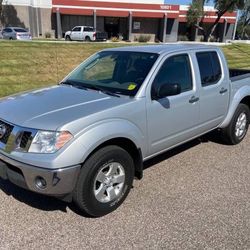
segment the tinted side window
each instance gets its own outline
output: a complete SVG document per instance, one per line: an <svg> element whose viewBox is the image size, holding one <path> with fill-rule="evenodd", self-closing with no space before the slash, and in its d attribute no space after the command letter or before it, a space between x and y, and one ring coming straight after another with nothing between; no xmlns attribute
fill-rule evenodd
<svg viewBox="0 0 250 250"><path fill-rule="evenodd" d="M4 32L11 33L13 31L9 28L6 28L2 31Z"/></svg>
<svg viewBox="0 0 250 250"><path fill-rule="evenodd" d="M95 31L94 30L92 27L84 27L84 31L91 32Z"/></svg>
<svg viewBox="0 0 250 250"><path fill-rule="evenodd" d="M220 79L222 75L221 67L220 62L218 56L219 55L215 52L211 52L210 54L212 61L214 76L216 82L218 82Z"/></svg>
<svg viewBox="0 0 250 250"><path fill-rule="evenodd" d="M81 27L76 27L71 31L76 31L77 32L81 31Z"/></svg>
<svg viewBox="0 0 250 250"><path fill-rule="evenodd" d="M183 55L179 55L173 56L169 58L164 62L156 76L154 81L152 90L153 92L161 86L161 85L166 84L180 84L181 89L181 93L192 89L192 78L190 62L189 58L187 54L181 54Z"/></svg>
<svg viewBox="0 0 250 250"><path fill-rule="evenodd" d="M27 30L19 28L15 28L14 31L17 32L24 32L22 33L27 32Z"/></svg>
<svg viewBox="0 0 250 250"><path fill-rule="evenodd" d="M218 56L216 52L198 52L200 53L196 53L197 60L198 62L202 86L206 86L210 85L215 84L220 80L222 74L221 69L221 68Z"/></svg>

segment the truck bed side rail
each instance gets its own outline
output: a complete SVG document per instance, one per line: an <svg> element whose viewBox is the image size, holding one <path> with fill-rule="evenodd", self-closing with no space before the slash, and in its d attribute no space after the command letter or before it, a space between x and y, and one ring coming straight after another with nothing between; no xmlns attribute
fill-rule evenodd
<svg viewBox="0 0 250 250"><path fill-rule="evenodd" d="M245 78L250 77L250 70L244 69L229 69L229 72L230 78L232 82L235 81L240 80Z"/></svg>

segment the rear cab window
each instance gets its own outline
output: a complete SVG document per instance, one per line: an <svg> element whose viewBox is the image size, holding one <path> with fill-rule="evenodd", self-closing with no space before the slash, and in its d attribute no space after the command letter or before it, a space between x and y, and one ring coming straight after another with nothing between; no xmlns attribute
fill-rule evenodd
<svg viewBox="0 0 250 250"><path fill-rule="evenodd" d="M196 55L200 73L201 83L202 87L204 87L215 84L219 82L222 76L221 64L220 63L219 57L216 51L208 51L204 52L197 52Z"/></svg>
<svg viewBox="0 0 250 250"><path fill-rule="evenodd" d="M92 27L84 27L84 31L89 32L93 32L94 30L94 28Z"/></svg>

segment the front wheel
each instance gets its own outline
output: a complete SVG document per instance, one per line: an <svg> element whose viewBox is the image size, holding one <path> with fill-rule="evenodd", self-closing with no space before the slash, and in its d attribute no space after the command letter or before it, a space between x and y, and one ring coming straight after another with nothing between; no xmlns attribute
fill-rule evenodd
<svg viewBox="0 0 250 250"><path fill-rule="evenodd" d="M102 148L93 154L83 165L74 191L73 196L73 200L79 209L91 216L98 217L105 215L113 211L120 206L127 196L132 186L134 175L134 165L133 160L127 151L117 146L112 145Z"/></svg>
<svg viewBox="0 0 250 250"><path fill-rule="evenodd" d="M233 117L231 121L227 127L222 130L222 135L224 140L227 144L231 144L234 145L240 143L244 138L248 130L249 125L250 115L249 107L246 105L241 103L237 108Z"/></svg>
<svg viewBox="0 0 250 250"><path fill-rule="evenodd" d="M68 34L65 38L66 41L71 41L71 39L69 35Z"/></svg>

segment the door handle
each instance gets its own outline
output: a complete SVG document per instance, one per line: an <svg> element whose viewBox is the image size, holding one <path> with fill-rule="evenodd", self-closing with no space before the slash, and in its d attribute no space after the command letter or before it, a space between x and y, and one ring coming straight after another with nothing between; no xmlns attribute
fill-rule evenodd
<svg viewBox="0 0 250 250"><path fill-rule="evenodd" d="M192 96L190 100L189 99L189 103L194 103L199 101L199 97Z"/></svg>
<svg viewBox="0 0 250 250"><path fill-rule="evenodd" d="M220 92L218 93L222 94L227 92L228 90L224 88L221 88Z"/></svg>

